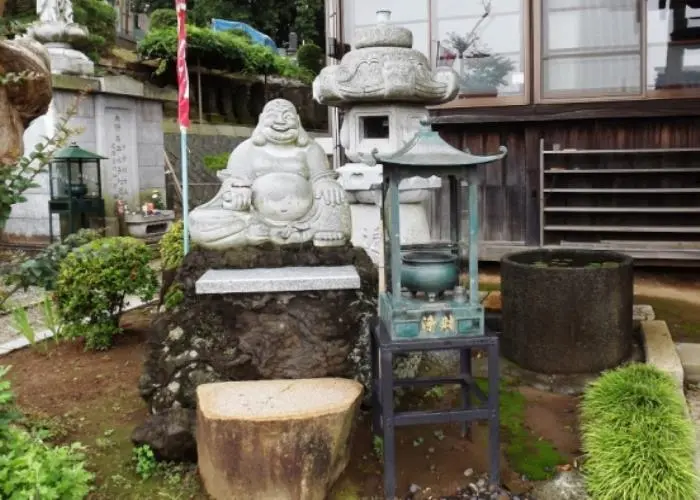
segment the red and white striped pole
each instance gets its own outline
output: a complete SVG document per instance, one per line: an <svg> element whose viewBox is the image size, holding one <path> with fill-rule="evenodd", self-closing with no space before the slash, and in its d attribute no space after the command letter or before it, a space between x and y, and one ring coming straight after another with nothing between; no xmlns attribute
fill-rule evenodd
<svg viewBox="0 0 700 500"><path fill-rule="evenodd" d="M190 109L190 100L189 77L186 56L187 40L186 17L187 5L185 0L175 0L175 6L177 17L178 42L176 62L178 89L178 121L181 133L181 159L182 199L183 221L184 254L188 254L189 250L189 199L187 131L190 125L189 115Z"/></svg>

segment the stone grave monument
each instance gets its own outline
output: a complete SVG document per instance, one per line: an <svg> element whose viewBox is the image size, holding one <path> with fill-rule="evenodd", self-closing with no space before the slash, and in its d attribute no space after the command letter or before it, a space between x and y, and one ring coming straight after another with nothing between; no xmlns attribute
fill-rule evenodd
<svg viewBox="0 0 700 500"><path fill-rule="evenodd" d="M190 458L196 453L193 433L198 386L215 382L352 377L352 367L349 356L363 329L367 317L376 313L377 271L365 251L350 244L351 220L346 195L320 146L305 132L295 108L289 101L278 99L268 102L251 137L239 145L231 154L226 168L218 174L223 185L213 199L190 212L192 247L172 280L163 282L171 306L154 321L149 355L139 386L153 416L133 433L134 442L150 444L162 459ZM358 391L345 391L347 412L355 411ZM305 397L294 402L303 413ZM207 407L199 415L213 415Z"/></svg>
<svg viewBox="0 0 700 500"><path fill-rule="evenodd" d="M355 49L344 56L339 64L324 68L313 83L313 94L318 103L342 108L344 114L340 132L340 142L350 162L338 168L341 183L348 193L351 208L353 232L352 243L365 248L375 263L382 266L379 204L379 191L371 187L382 183L382 165L367 166L375 149L381 154L389 154L398 150L418 132L420 120L429 116L425 106L443 103L455 98L459 89L458 76L451 68L441 68L433 72L429 61L420 51L413 49L413 36L411 30L390 24L390 11L380 10L377 14L377 25L358 29L355 34ZM403 180L400 186L400 218L407 223L401 227L402 244L417 244L431 242L430 231L425 205L431 193L441 187L440 179L436 177L426 179L416 177Z"/></svg>
<svg viewBox="0 0 700 500"><path fill-rule="evenodd" d="M4 43L38 47L43 55L43 85L53 86L53 100L24 132L25 150L29 151L55 133L56 125L70 108L77 109L67 126L78 131L71 139L87 150L108 158L103 164L101 177L107 215L107 235L118 235L116 206L118 201L128 206L130 211L139 211L154 189L165 195L165 174L163 152L163 101L176 99L176 93L163 90L122 75L95 76L93 62L84 54L74 48L73 44L88 37L87 29L74 23L72 0L37 0L38 20L30 26L23 37ZM37 186L26 191L27 202L14 205L3 236L9 240L43 242L48 240L52 223L54 235L61 232L58 214L50 220L48 208L50 194L48 174L43 173L36 177ZM35 83L37 103L45 93ZM81 90L89 91L78 103L77 98Z"/></svg>

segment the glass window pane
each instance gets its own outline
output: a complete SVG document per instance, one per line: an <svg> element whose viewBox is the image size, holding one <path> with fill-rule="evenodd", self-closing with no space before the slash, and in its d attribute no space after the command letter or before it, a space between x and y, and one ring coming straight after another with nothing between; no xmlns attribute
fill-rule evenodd
<svg viewBox="0 0 700 500"><path fill-rule="evenodd" d="M461 95L496 96L523 95L525 91L523 29L524 20L523 16L526 0L436 0L434 4L433 29L436 65L451 65L461 75Z"/></svg>
<svg viewBox="0 0 700 500"><path fill-rule="evenodd" d="M638 0L543 0L542 39L542 89L544 97L617 94L641 94L641 62L642 58L641 41L641 14Z"/></svg>
<svg viewBox="0 0 700 500"><path fill-rule="evenodd" d="M647 3L647 88L651 90L689 88L700 88L700 2L691 0L658 0Z"/></svg>

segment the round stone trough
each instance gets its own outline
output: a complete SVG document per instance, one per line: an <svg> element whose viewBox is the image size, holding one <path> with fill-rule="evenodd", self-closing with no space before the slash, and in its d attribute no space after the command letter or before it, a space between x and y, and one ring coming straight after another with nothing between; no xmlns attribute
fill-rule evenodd
<svg viewBox="0 0 700 500"><path fill-rule="evenodd" d="M629 356L633 343L633 259L623 254L605 251L563 250L534 250L507 255L501 259L502 326L501 343L502 354L511 361L528 370L549 374L593 373L617 366Z"/></svg>

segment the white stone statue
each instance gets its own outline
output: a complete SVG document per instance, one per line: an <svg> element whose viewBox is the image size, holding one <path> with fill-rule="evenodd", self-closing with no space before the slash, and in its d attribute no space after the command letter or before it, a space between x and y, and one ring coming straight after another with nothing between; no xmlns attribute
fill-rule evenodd
<svg viewBox="0 0 700 500"><path fill-rule="evenodd" d="M283 99L276 99L267 103L260 116L259 122L251 137L238 146L231 154L226 168L218 174L223 183L215 198L191 211L189 220L192 240L206 248L219 249L270 242L281 244L301 243L311 241L317 246L338 246L346 244L351 234L350 212L345 192L337 181L337 174L330 168L325 152L304 130L293 103Z"/></svg>
<svg viewBox="0 0 700 500"><path fill-rule="evenodd" d="M54 23L67 25L74 23L73 8L71 0L37 0L37 12L40 22L48 24L52 24Z"/></svg>

